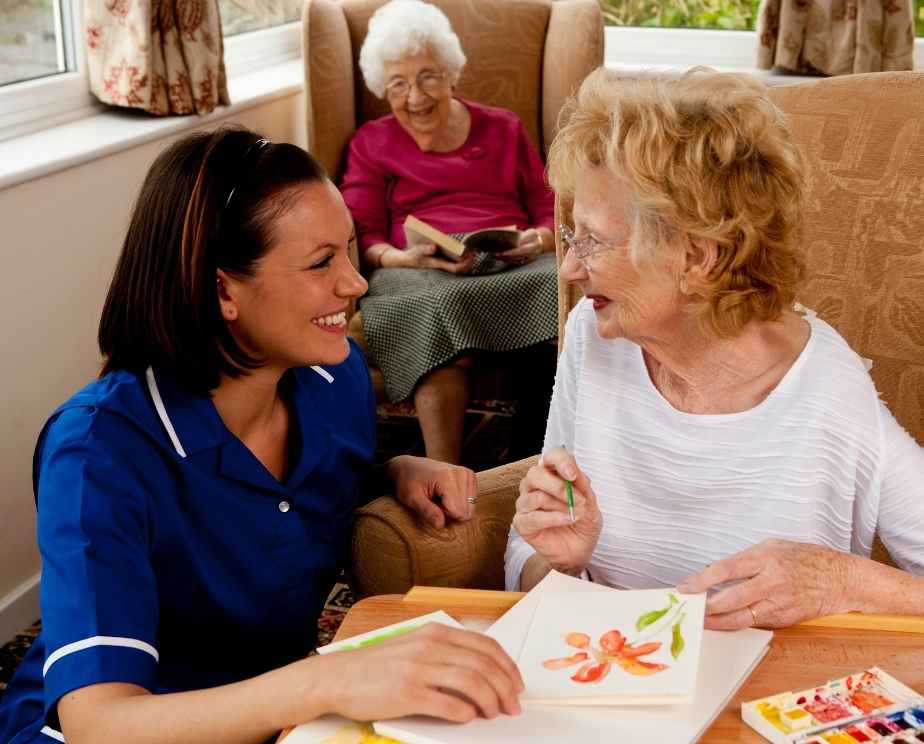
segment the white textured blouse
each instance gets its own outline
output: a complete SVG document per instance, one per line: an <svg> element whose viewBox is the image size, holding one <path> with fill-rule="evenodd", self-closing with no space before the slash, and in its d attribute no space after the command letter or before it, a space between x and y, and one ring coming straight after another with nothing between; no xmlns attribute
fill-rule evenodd
<svg viewBox="0 0 924 744"><path fill-rule="evenodd" d="M711 563L772 537L809 542L869 557L876 530L898 565L910 571L924 574L924 451L895 420L879 397L863 361L831 326L810 313L811 336L799 357L771 394L751 410L728 414L691 414L676 410L652 384L639 346L623 339L607 340L598 336L591 302L582 299L568 316L565 347L559 361L543 450L565 445L591 480L603 518L602 532L588 569L595 581L621 588L651 588L674 584ZM521 569L534 550L511 528L505 560L507 589L518 589Z"/></svg>

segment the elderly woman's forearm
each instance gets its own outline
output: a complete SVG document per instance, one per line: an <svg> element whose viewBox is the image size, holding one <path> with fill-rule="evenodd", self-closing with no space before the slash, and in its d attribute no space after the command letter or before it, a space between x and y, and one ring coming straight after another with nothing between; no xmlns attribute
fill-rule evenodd
<svg viewBox="0 0 924 744"><path fill-rule="evenodd" d="M370 268L379 268L398 265L397 262L389 261L389 258L395 258L395 254L399 254L397 257L400 258L400 254L400 250L387 243L378 243L369 247L364 253L362 257L364 264Z"/></svg>
<svg viewBox="0 0 924 744"><path fill-rule="evenodd" d="M853 555L844 557L848 563L847 588L850 608L867 613L919 615L924 615L924 576L917 576L909 572L868 559Z"/></svg>

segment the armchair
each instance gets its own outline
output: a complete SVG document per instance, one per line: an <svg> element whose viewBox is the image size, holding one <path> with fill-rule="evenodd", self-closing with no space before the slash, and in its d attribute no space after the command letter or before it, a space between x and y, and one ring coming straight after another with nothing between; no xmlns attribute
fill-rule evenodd
<svg viewBox="0 0 924 744"><path fill-rule="evenodd" d="M517 113L543 158L557 130L558 112L566 99L588 73L603 63L603 19L596 0L427 0L445 11L461 41L468 60L458 85L458 94L482 103L502 107ZM388 113L387 103L374 97L364 85L357 61L371 15L387 0L306 0L303 11L303 54L305 70L307 145L335 181L342 175L348 143L355 130L365 122ZM350 317L349 334L366 351L360 312ZM380 401L384 396L381 374L371 364L373 381ZM355 249L351 259L359 266Z"/></svg>
<svg viewBox="0 0 924 744"><path fill-rule="evenodd" d="M873 361L872 376L894 415L919 443L924 443L924 191L924 74L900 72L856 75L772 88L771 97L790 118L794 135L806 163L808 195L803 238L809 275L800 299L838 329L857 352ZM391 497L381 497L358 512L353 541L354 574L360 595L406 592L414 584L495 589L503 589L503 556L520 480L536 457L479 473L477 514L470 522L453 524L441 532L422 525ZM560 331L576 296L560 284ZM878 538L872 556L879 561L892 562ZM559 221L571 219L559 203ZM557 246L560 263L563 246Z"/></svg>

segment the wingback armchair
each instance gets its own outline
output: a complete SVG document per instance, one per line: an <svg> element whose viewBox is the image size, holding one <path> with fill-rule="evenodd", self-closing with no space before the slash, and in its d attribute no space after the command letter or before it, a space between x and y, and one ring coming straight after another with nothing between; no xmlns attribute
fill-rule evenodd
<svg viewBox="0 0 924 744"><path fill-rule="evenodd" d="M564 101L588 73L603 63L603 18L596 0L427 0L445 12L459 37L468 60L457 87L458 95L483 103L502 107L517 113L543 158L557 130L558 115ZM387 103L374 97L365 87L357 61L371 15L387 0L306 0L303 10L303 54L305 69L307 147L336 181L342 175L349 140L360 124L388 113ZM351 314L349 334L366 349L360 313ZM372 366L372 378L380 399L383 386L380 373ZM359 265L354 248L353 263Z"/></svg>
<svg viewBox="0 0 924 744"><path fill-rule="evenodd" d="M858 353L872 361L872 377L895 417L920 443L924 443L924 73L878 73L826 79L771 89L771 97L787 115L808 170L804 241L809 276L799 300L839 330ZM414 584L503 589L503 554L520 480L534 458L480 473L477 514L470 522L453 524L441 532L422 525L390 496L378 499L359 511L353 541L354 571L359 594L402 593ZM577 296L560 284L560 329ZM873 558L890 561L878 539ZM559 204L559 220L570 221Z"/></svg>

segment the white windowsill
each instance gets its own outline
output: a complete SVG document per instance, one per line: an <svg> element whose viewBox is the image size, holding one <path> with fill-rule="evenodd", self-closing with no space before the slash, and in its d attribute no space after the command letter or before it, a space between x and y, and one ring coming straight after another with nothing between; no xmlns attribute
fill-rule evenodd
<svg viewBox="0 0 924 744"><path fill-rule="evenodd" d="M0 142L0 189L5 188L68 168L160 138L222 120L265 102L300 92L303 85L303 65L300 57L247 75L239 75L229 79L229 93L233 104L218 108L206 116L156 117L129 111L109 110L42 131Z"/></svg>

